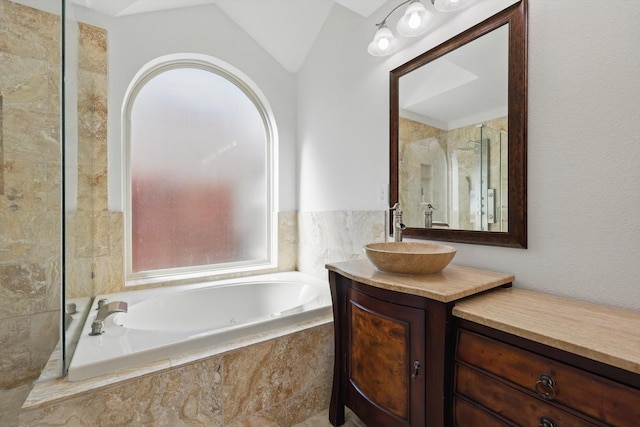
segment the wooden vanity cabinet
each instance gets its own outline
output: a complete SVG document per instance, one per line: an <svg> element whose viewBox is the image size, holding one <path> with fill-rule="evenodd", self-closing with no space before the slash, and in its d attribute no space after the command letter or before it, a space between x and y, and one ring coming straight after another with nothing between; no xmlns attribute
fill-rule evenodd
<svg viewBox="0 0 640 427"><path fill-rule="evenodd" d="M391 291L364 284L330 271L329 276L334 307L335 349L334 379L329 417L332 424L338 426L345 422L344 407L348 407L368 426L391 427L402 426L439 427L450 425L453 342L452 338L451 311L453 303L443 303L419 296Z"/></svg>
<svg viewBox="0 0 640 427"><path fill-rule="evenodd" d="M569 426L616 426L625 427L640 426L640 375L465 320L456 319L455 371L454 376L454 425L458 427L515 426L564 427Z"/></svg>

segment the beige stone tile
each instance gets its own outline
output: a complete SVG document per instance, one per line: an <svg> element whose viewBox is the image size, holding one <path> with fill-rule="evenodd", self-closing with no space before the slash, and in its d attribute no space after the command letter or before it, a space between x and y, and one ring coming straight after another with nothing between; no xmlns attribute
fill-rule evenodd
<svg viewBox="0 0 640 427"><path fill-rule="evenodd" d="M298 216L299 232L298 240L301 247L308 247L327 248L328 246L327 242L328 234L326 228L326 222L325 218L328 214L321 212L299 212Z"/></svg>
<svg viewBox="0 0 640 427"><path fill-rule="evenodd" d="M9 389L0 389L0 426L7 427L18 427L18 415L21 406L29 392L30 388L29 384L24 384L17 387Z"/></svg>
<svg viewBox="0 0 640 427"><path fill-rule="evenodd" d="M34 314L30 316L30 337L31 341L30 346L31 352L31 362L35 369L39 371L44 367L59 339L60 327L59 323L60 315L60 309L56 310Z"/></svg>
<svg viewBox="0 0 640 427"><path fill-rule="evenodd" d="M289 271L296 270L296 265L298 246L298 242L297 235L298 231L297 218L297 212L280 212L278 216L278 270L283 271Z"/></svg>
<svg viewBox="0 0 640 427"><path fill-rule="evenodd" d="M93 290L94 294L106 294L124 291L123 270L123 259L120 257L112 257L107 256L103 257L96 257L94 265L95 277L93 281L94 285Z"/></svg>
<svg viewBox="0 0 640 427"><path fill-rule="evenodd" d="M60 158L59 122L60 118L59 113L50 113L42 111L32 111L25 109L7 106L7 97L3 97L3 154L5 163L12 161L21 161L27 163L33 163L49 161Z"/></svg>
<svg viewBox="0 0 640 427"><path fill-rule="evenodd" d="M48 208L45 204L49 198L48 192L50 188L47 184L47 164L44 160L35 162L21 159L7 162L4 175L4 196L1 203L5 209L9 209L15 211L28 211L32 212Z"/></svg>
<svg viewBox="0 0 640 427"><path fill-rule="evenodd" d="M8 265L0 265L0 302L0 318L14 316L27 315L41 311L46 307L46 290L47 286L45 270L43 266L38 264L10 264Z"/></svg>
<svg viewBox="0 0 640 427"><path fill-rule="evenodd" d="M287 402L287 425L289 426L298 424L311 417L318 412L318 410L329 406L332 382L332 377L329 377L320 382L318 387L313 388L304 393L299 394L295 396Z"/></svg>
<svg viewBox="0 0 640 427"><path fill-rule="evenodd" d="M0 229L0 263L11 264L22 261L28 263L44 263L59 255L59 233L60 227L58 217L45 211L35 212L24 211L0 210L0 224L4 225Z"/></svg>
<svg viewBox="0 0 640 427"><path fill-rule="evenodd" d="M223 393L224 419L225 424L244 418L250 414L257 413L291 396L291 388L287 381L290 377L283 366L278 364L279 360L274 360L274 355L278 353L277 346L282 346L283 340L273 340L253 346L251 353L240 351L233 351L224 355Z"/></svg>
<svg viewBox="0 0 640 427"><path fill-rule="evenodd" d="M107 131L107 118L108 114L107 105L107 75L91 72L81 70L78 74L78 131L79 141L86 141L95 138L106 143ZM89 153L92 153L97 150L105 150L101 147L85 147L80 143L79 152L83 149ZM81 163L90 163L86 161Z"/></svg>
<svg viewBox="0 0 640 427"><path fill-rule="evenodd" d="M45 263L44 267L48 285L46 289L46 299L44 309L46 311L60 310L62 306L61 293L62 295L61 258L57 258Z"/></svg>
<svg viewBox="0 0 640 427"><path fill-rule="evenodd" d="M3 89L3 103L5 108L18 108L26 110L39 111L49 111L49 86L50 74L49 63L41 60L29 57L25 57L9 54L0 50L0 84Z"/></svg>
<svg viewBox="0 0 640 427"><path fill-rule="evenodd" d="M385 211L355 211L352 213L353 217L353 235L352 239L353 245L353 254L358 255L363 255L363 246L368 243L377 242L383 242L385 239L385 231L386 233L385 222L386 218Z"/></svg>
<svg viewBox="0 0 640 427"><path fill-rule="evenodd" d="M0 35L0 50L22 56L43 59L56 64L60 62L60 42L61 36L59 16L45 12L7 0L1 0L0 5L0 28L4 28Z"/></svg>
<svg viewBox="0 0 640 427"><path fill-rule="evenodd" d="M61 404L21 412L20 425L27 426L83 425L100 426L172 426L193 425L221 427L220 370L220 359L215 357L203 361L116 385L68 399Z"/></svg>
<svg viewBox="0 0 640 427"><path fill-rule="evenodd" d="M108 256L111 246L110 227L111 219L108 211L96 211L93 216L93 225L92 229L93 241L93 257L101 257Z"/></svg>
<svg viewBox="0 0 640 427"><path fill-rule="evenodd" d="M328 261L328 250L324 247L319 247L304 245L301 242L298 252L298 270L305 273L318 277L325 278L328 276L324 266Z"/></svg>
<svg viewBox="0 0 640 427"><path fill-rule="evenodd" d="M93 226L94 219L93 210L87 211L80 211L75 214L74 225L73 231L70 233L74 238L74 245L75 251L74 258L89 258L93 257L93 238L94 224Z"/></svg>
<svg viewBox="0 0 640 427"><path fill-rule="evenodd" d="M315 415L300 423L293 425L293 427L333 427L329 420L328 411L326 410ZM354 414L346 407L345 416L345 422L341 427L366 427L366 425Z"/></svg>
<svg viewBox="0 0 640 427"><path fill-rule="evenodd" d="M229 424L225 425L225 427L286 427L286 424L281 420L285 417L281 416L275 416L267 411L260 413L251 415L239 421L235 421Z"/></svg>
<svg viewBox="0 0 640 427"><path fill-rule="evenodd" d="M0 373L0 389L8 389L20 386L37 374L31 371L31 366L30 362L31 358L29 346L30 342L30 319L26 316L20 316L18 317L0 318Z"/></svg>
<svg viewBox="0 0 640 427"><path fill-rule="evenodd" d="M83 70L88 70L105 74L107 73L108 65L107 45L108 46L107 30L81 22L78 23L79 33L79 68Z"/></svg>
<svg viewBox="0 0 640 427"><path fill-rule="evenodd" d="M94 268L94 264L92 259L88 257L84 258L70 258L72 257L66 259L66 281L65 285L66 295L67 298L78 298L93 294L93 285L92 272Z"/></svg>
<svg viewBox="0 0 640 427"><path fill-rule="evenodd" d="M124 252L124 242L123 238L124 228L124 216L123 212L118 212L110 211L110 223L109 227L110 233L109 232L110 240L110 256L122 257Z"/></svg>
<svg viewBox="0 0 640 427"><path fill-rule="evenodd" d="M252 347L250 352L244 351L233 351L224 355L224 394L225 422L230 423L251 414L271 408L297 395L304 394L331 376L333 368L332 343L332 325L324 325L320 327L258 344Z"/></svg>

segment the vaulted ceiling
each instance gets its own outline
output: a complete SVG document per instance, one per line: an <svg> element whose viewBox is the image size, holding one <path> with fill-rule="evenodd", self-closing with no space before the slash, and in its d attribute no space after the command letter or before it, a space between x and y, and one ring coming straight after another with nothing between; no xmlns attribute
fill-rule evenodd
<svg viewBox="0 0 640 427"><path fill-rule="evenodd" d="M296 72L300 67L334 5L339 4L366 18L379 8L387 0L161 0L73 0L76 4L93 9L101 13L114 17L211 3L218 7L252 37L286 69L291 72Z"/></svg>

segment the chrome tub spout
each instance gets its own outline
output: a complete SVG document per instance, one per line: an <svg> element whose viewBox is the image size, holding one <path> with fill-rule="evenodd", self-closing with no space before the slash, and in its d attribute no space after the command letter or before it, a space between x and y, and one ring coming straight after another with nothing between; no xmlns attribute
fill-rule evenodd
<svg viewBox="0 0 640 427"><path fill-rule="evenodd" d="M116 301L109 303L102 306L99 309L95 319L92 324L91 331L89 335L95 336L96 335L100 335L105 332L102 331L103 323L106 318L113 314L123 312L127 313L128 307L128 303L121 301Z"/></svg>

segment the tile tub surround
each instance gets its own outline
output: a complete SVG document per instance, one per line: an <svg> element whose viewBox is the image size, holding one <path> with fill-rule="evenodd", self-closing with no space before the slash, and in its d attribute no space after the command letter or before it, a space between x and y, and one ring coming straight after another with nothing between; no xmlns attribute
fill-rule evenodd
<svg viewBox="0 0 640 427"><path fill-rule="evenodd" d="M170 367L159 363L147 367L150 372L129 372L128 376L117 378L103 377L76 383L68 383L63 378L36 385L20 413L20 425L25 427L62 425L71 426L154 426L201 425L214 427L271 426L287 427L299 424L328 407L333 367L333 326L329 316L320 324L289 334L196 360L187 359L172 361Z"/></svg>

